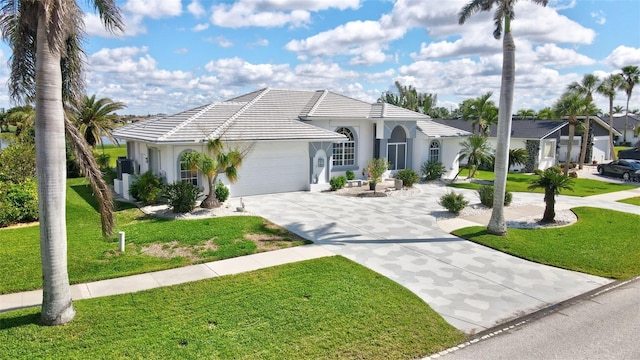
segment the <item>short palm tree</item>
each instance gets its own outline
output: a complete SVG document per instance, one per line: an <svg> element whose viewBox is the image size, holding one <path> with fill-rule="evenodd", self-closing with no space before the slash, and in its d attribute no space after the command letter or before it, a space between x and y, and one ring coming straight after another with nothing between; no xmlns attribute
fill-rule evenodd
<svg viewBox="0 0 640 360"><path fill-rule="evenodd" d="M604 79L598 86L596 92L608 98L609 102L609 139L610 155L612 160L616 160L616 155L614 145L614 138L613 131L614 127L613 122L613 113L618 110L613 106L613 101L620 86L623 80L620 74L611 74ZM622 111L622 107L618 106L616 107L620 107L619 111Z"/></svg>
<svg viewBox="0 0 640 360"><path fill-rule="evenodd" d="M539 119L544 120L555 119L556 117L556 115L553 110L549 107L545 107L538 112L537 117Z"/></svg>
<svg viewBox="0 0 640 360"><path fill-rule="evenodd" d="M187 165L191 169L199 171L207 177L208 185L208 195L202 202L200 206L204 208L215 208L221 205L216 197L214 189L219 175L224 173L229 181L233 183L238 180L238 172L243 160L250 150L249 146L243 149L226 149L223 142L220 139L208 140L207 147L208 153L192 152L183 154L182 159Z"/></svg>
<svg viewBox="0 0 640 360"><path fill-rule="evenodd" d="M70 144L76 144L75 150L83 150L80 158L89 161L85 170L97 170L89 175L97 197L110 200L110 191L103 182L93 182L102 177L91 152L72 127L64 112L64 101L74 101L79 94L84 94L82 80L82 37L84 32L83 11L74 0L0 0L0 29L3 38L11 47L9 87L12 100L22 104L27 99L33 99L36 111L35 122L41 253L43 280L43 296L41 316L41 323L47 325L63 324L73 319L75 312L72 305L67 269L67 247L65 214L66 186L66 159L65 132L70 136ZM108 30L122 30L122 21L115 0L93 0L88 2L99 14L101 20ZM102 209L109 201L99 201Z"/></svg>
<svg viewBox="0 0 640 360"><path fill-rule="evenodd" d="M515 149L510 149L509 152L509 169L514 166L519 165L525 165L528 159L528 151L525 149L521 148L517 148Z"/></svg>
<svg viewBox="0 0 640 360"><path fill-rule="evenodd" d="M114 143L117 143L115 138L111 135L111 131L115 128L115 122L118 117L114 112L126 108L125 104L121 102L115 102L108 98L101 98L96 100L96 94L89 97L84 95L77 104L70 104L70 116L74 124L79 130L84 137L87 143L93 148L102 143L102 136L106 137Z"/></svg>
<svg viewBox="0 0 640 360"><path fill-rule="evenodd" d="M487 141L487 137L479 134L473 134L460 144L462 148L459 154L459 160L461 161L467 158L467 166L469 170L468 178L472 178L474 177L478 166L484 163L491 161L493 152Z"/></svg>
<svg viewBox="0 0 640 360"><path fill-rule="evenodd" d="M541 222L546 223L555 222L555 196L559 194L561 190L573 190L573 179L566 175L557 167L551 167L537 172L538 178L530 181L529 190L540 188L544 189L545 210Z"/></svg>
<svg viewBox="0 0 640 360"><path fill-rule="evenodd" d="M567 175L570 167L570 159L575 131L579 122L577 118L584 110L587 105L587 100L576 93L569 92L562 95L562 96L554 105L554 110L559 117L568 116L569 127L568 142L564 170L564 174Z"/></svg>
<svg viewBox="0 0 640 360"><path fill-rule="evenodd" d="M491 100L489 100L493 93L492 92L488 92L476 98L463 102L462 107L462 121L471 121L472 127L472 133L475 133L476 126L477 124L482 134L483 132L483 127L487 128L491 120L496 119L490 109L495 108L495 103ZM487 118L491 117L491 119Z"/></svg>
<svg viewBox="0 0 640 360"><path fill-rule="evenodd" d="M629 102L632 95L632 92L635 85L640 82L640 68L637 66L633 66L629 65L622 68L622 73L623 81L620 86L620 90L624 90L627 95L626 111L625 126L623 136L623 140L626 144L627 141L626 132L627 132L629 111Z"/></svg>
<svg viewBox="0 0 640 360"><path fill-rule="evenodd" d="M519 111L518 109L517 115L520 120L526 120L527 118L531 118L531 119L535 118L536 114L535 110L531 109L520 109Z"/></svg>
<svg viewBox="0 0 640 360"><path fill-rule="evenodd" d="M592 74L586 74L580 83L574 82L568 85L567 90L578 94L585 97L585 99L590 105L593 101L593 94L596 90L600 79L596 76ZM590 114L587 114L581 145L581 150L578 165L579 169L583 169L584 162L585 162L587 146L589 142Z"/></svg>
<svg viewBox="0 0 640 360"><path fill-rule="evenodd" d="M487 227L487 232L498 235L506 235L507 231L506 222L504 215L504 202L508 169L508 152L510 141L515 78L515 44L511 30L511 22L514 17L514 6L517 0L472 0L460 10L458 17L459 24L463 24L474 14L485 11L490 11L495 4L496 10L493 17L495 27L493 32L494 38L499 39L504 32L502 48L503 52L502 76L500 92L497 133L497 143L495 155L494 190L494 204L491 218ZM548 0L530 0L535 3L546 7Z"/></svg>
<svg viewBox="0 0 640 360"><path fill-rule="evenodd" d="M620 105L617 105L613 107L613 110L616 115L617 114L622 113L625 109L624 107ZM621 80L619 86L619 88L622 82L622 78L619 79ZM614 74L617 75L622 76L619 74Z"/></svg>

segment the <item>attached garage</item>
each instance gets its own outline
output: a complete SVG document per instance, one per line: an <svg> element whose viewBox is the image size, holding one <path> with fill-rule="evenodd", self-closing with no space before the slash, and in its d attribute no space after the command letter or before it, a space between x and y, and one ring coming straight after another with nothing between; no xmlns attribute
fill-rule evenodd
<svg viewBox="0 0 640 360"><path fill-rule="evenodd" d="M309 189L309 165L308 142L297 142L281 141L265 142L261 141L256 143L252 151L244 161L239 173L239 180L230 186L230 196L236 197L260 194L296 191L304 191ZM228 183L225 178L222 182Z"/></svg>

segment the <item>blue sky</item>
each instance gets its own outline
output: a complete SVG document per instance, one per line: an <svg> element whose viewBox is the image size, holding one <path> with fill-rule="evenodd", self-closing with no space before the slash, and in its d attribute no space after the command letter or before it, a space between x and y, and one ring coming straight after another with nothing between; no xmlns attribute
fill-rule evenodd
<svg viewBox="0 0 640 360"><path fill-rule="evenodd" d="M125 19L125 32L116 36L107 34L93 14L86 14L87 93L123 102L129 106L123 113L138 114L174 113L214 101L222 100L263 87L315 89L329 89L345 95L372 102L397 81L438 95L438 106L454 107L463 100L492 90L494 102L498 102L501 62L501 41L493 39L492 13L476 14L460 27L457 22L457 13L468 0L229 0L222 1L191 0L118 0ZM512 26L517 48L516 55L517 69L514 109L550 107L570 83L590 72L603 77L626 65L640 65L640 0L551 0L546 8L525 0L519 0ZM5 63L12 53L4 43L0 48L0 59ZM638 85L631 102L631 108L640 108L640 89ZM5 90L0 92L0 106L12 107ZM613 104L626 105L626 95L621 91ZM608 101L598 96L596 104L608 112ZM2 67L0 74L6 84L8 70Z"/></svg>

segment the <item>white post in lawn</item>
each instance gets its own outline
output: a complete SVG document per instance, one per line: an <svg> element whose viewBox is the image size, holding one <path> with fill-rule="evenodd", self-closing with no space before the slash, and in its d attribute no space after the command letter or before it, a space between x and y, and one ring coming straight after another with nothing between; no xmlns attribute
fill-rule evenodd
<svg viewBox="0 0 640 360"><path fill-rule="evenodd" d="M120 231L119 234L119 251L123 253L124 251L125 253L125 233L124 231Z"/></svg>

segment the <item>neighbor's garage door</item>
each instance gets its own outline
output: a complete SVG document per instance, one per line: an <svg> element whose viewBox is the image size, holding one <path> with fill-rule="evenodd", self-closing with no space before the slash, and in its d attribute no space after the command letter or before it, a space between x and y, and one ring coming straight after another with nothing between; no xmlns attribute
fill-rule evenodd
<svg viewBox="0 0 640 360"><path fill-rule="evenodd" d="M262 194L308 190L309 184L309 166L308 143L294 142L258 142L243 163L240 169L238 181L230 186L230 196L235 197Z"/></svg>

